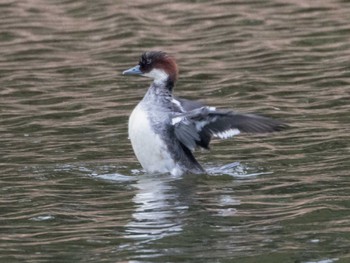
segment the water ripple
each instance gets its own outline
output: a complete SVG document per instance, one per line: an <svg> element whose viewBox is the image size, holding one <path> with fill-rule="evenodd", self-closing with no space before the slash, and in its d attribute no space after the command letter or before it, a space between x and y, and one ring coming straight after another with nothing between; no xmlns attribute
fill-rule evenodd
<svg viewBox="0 0 350 263"><path fill-rule="evenodd" d="M0 206L1 212L0 261L53 262L116 262L167 262L173 261L224 262L228 261L251 262L258 258L262 262L349 262L348 244L349 221L349 112L350 6L348 1L320 1L316 3L301 1L183 1L137 0L132 2L55 0L51 2L40 0L21 1L5 0L0 3L0 139L1 151ZM143 95L148 84L148 79L121 77L121 71L137 63L139 54L144 51L158 49L173 53L177 58L181 73L175 93L190 98L200 98L210 105L246 112L256 112L284 120L292 127L287 131L269 136L239 136L224 143L214 140L211 152L195 153L208 171L207 175L198 176L188 175L180 178L144 174L134 156L127 135L127 116Z"/></svg>

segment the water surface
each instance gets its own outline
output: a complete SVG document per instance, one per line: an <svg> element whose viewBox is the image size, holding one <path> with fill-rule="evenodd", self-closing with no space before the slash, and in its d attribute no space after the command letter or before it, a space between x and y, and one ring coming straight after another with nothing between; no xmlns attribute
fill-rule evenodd
<svg viewBox="0 0 350 263"><path fill-rule="evenodd" d="M223 1L138 1L6 0L0 3L0 223L0 262L269 262L309 262L328 263L350 262L350 178L350 116L350 1ZM208 175L176 177L144 174L132 152L127 136L127 119L132 109L142 97L149 83L148 79L124 77L121 72L137 63L139 54L147 50L164 50L177 56L180 75L175 94L190 98L200 98L210 105L246 112L256 112L286 121L293 127L287 131L269 136L242 135L224 142L215 141L210 152L197 151L196 156L208 171Z"/></svg>

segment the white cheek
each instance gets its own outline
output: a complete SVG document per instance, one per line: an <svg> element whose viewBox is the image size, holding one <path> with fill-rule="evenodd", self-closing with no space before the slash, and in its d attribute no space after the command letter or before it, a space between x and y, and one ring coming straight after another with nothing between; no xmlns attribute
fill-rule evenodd
<svg viewBox="0 0 350 263"><path fill-rule="evenodd" d="M169 76L164 70L158 69L152 69L150 72L143 74L144 76L152 78L157 82L163 82L167 80Z"/></svg>

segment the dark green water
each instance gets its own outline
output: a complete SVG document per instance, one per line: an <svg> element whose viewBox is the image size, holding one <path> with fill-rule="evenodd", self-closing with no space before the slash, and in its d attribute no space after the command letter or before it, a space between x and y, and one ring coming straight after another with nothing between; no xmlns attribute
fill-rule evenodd
<svg viewBox="0 0 350 263"><path fill-rule="evenodd" d="M227 1L145 1L2 0L0 7L0 262L190 262L337 263L350 262L350 1ZM226 141L214 141L211 152L197 152L197 157L210 174L201 176L187 175L179 178L144 174L134 156L127 138L127 117L146 91L149 79L121 77L121 72L137 63L139 54L148 50L165 50L177 56L181 74L175 94L190 98L199 98L211 105L247 112L256 112L284 120L292 126L290 130L269 136L242 135Z"/></svg>

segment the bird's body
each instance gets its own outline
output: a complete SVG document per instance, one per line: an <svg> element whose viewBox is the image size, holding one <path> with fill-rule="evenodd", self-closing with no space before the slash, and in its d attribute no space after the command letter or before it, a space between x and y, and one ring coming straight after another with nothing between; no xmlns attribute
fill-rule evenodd
<svg viewBox="0 0 350 263"><path fill-rule="evenodd" d="M197 146L208 149L211 138L216 137L223 139L229 138L242 132L250 132L254 133L278 131L286 127L283 123L269 118L251 114L240 114L226 110L217 110L213 107L204 106L202 103L174 97L172 93L178 75L177 66L174 59L165 53L153 51L144 53L140 60L139 65L123 72L123 74L148 76L154 79L146 94L133 111L129 119L129 137L136 156L144 169L150 173L170 173L174 175L180 175L187 172L194 173L204 173L205 171L196 160L192 153Z"/></svg>
<svg viewBox="0 0 350 263"><path fill-rule="evenodd" d="M186 149L176 137L174 126L172 123L173 119L182 107L181 102L172 97L168 92L163 93L156 86L152 85L144 97L135 108L131 114L129 120L129 137L132 143L133 149L138 160L146 171L152 173L165 173L169 172L174 175L179 175L187 171L194 173L200 173L205 172L194 158L191 152Z"/></svg>

